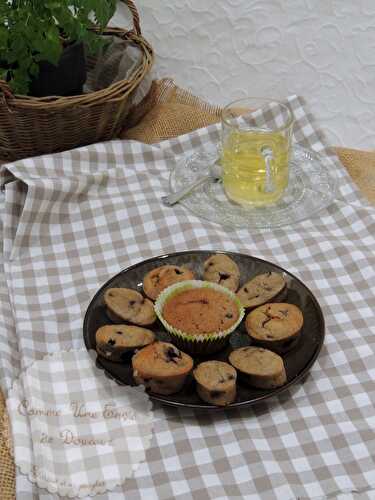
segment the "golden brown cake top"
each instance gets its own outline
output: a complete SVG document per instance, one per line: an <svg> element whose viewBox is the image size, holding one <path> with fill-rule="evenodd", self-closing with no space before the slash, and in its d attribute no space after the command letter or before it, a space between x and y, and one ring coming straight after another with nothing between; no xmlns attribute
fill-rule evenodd
<svg viewBox="0 0 375 500"><path fill-rule="evenodd" d="M151 270L144 278L143 286L145 294L153 300L155 300L164 289L173 284L183 281L194 279L194 274L191 270L184 267L171 265L164 265Z"/></svg>
<svg viewBox="0 0 375 500"><path fill-rule="evenodd" d="M133 370L143 378L152 377L164 378L162 377L171 377L186 374L193 368L193 361L191 357L178 349L178 348L171 344L166 342L154 342L136 353L132 359Z"/></svg>
<svg viewBox="0 0 375 500"><path fill-rule="evenodd" d="M196 335L213 333L227 330L236 322L239 317L239 309L235 301L225 293L220 291L208 288L195 288L184 290L168 299L164 305L162 313L165 320L173 327L185 333Z"/></svg>
<svg viewBox="0 0 375 500"><path fill-rule="evenodd" d="M246 327L251 336L260 340L264 339L277 340L287 338L294 335L301 330L303 323L303 317L302 313L298 307L292 304L284 303L270 303L259 307L248 314L246 321Z"/></svg>
<svg viewBox="0 0 375 500"><path fill-rule="evenodd" d="M286 282L284 278L281 274L273 272L268 272L256 276L242 286L237 293L237 296L244 307L249 308L253 308L261 305L275 299L286 287Z"/></svg>
<svg viewBox="0 0 375 500"><path fill-rule="evenodd" d="M228 363L216 360L212 360L200 363L194 371L194 376L198 383L199 383L209 390L218 390L224 391L230 389L235 384L237 376L236 370Z"/></svg>
<svg viewBox="0 0 375 500"><path fill-rule="evenodd" d="M249 374L263 376L272 376L280 372L284 372L284 366L282 358L277 354L269 350L258 347L251 346L247 346L235 350L230 353L229 360L232 365L240 371L246 374Z"/></svg>

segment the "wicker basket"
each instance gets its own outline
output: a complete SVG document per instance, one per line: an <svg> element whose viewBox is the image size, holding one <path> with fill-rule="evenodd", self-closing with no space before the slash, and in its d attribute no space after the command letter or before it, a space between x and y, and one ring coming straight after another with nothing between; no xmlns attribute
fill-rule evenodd
<svg viewBox="0 0 375 500"><path fill-rule="evenodd" d="M13 95L6 81L0 80L0 161L12 161L23 158L70 149L95 142L109 140L117 136L124 124L130 105L129 97L152 67L153 59L153 51L148 42L142 37L137 10L132 0L121 0L131 11L133 22L133 29L129 31L122 29L109 27L104 31L104 35L110 35L131 41L141 49L143 55L141 64L137 67L128 79L119 81L102 90L76 96L62 97L47 97L39 98L21 95Z"/></svg>

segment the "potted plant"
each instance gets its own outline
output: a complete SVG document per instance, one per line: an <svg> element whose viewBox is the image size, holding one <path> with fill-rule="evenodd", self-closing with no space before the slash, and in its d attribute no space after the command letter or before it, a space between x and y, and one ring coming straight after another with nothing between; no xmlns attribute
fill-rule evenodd
<svg viewBox="0 0 375 500"><path fill-rule="evenodd" d="M61 96L81 94L86 77L84 48L94 54L104 43L100 34L114 14L116 7L116 0L0 0L0 79L5 80L15 94L31 95L39 97L48 95Z"/></svg>

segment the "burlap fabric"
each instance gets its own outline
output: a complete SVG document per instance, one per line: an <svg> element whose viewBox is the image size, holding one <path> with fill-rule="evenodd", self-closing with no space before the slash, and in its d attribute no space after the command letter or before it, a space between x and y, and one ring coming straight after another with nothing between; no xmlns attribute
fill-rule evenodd
<svg viewBox="0 0 375 500"><path fill-rule="evenodd" d="M341 161L348 171L352 178L363 193L372 204L375 204L375 152L360 151L352 149L342 148L336 148L336 151Z"/></svg>
<svg viewBox="0 0 375 500"><path fill-rule="evenodd" d="M154 82L148 97L142 104L142 108L135 109L133 113L133 121L137 122L137 113L141 116L147 113L141 122L132 128L124 131L121 137L125 139L133 139L148 143L151 143L179 135L218 121L220 117L220 108L203 102L196 97L174 85L172 80L166 80ZM356 183L371 202L375 203L375 153L357 151L342 148L338 148L337 153ZM0 432L0 500L14 499L14 464L3 434ZM3 425L4 399L0 393L0 425Z"/></svg>
<svg viewBox="0 0 375 500"><path fill-rule="evenodd" d="M15 498L15 468L12 456L11 456L5 437L1 431L0 433L0 496L1 500L9 500ZM0 390L0 424L3 430L4 421L5 403L3 395Z"/></svg>
<svg viewBox="0 0 375 500"><path fill-rule="evenodd" d="M154 81L147 97L142 103L142 107L147 107L149 111L138 124L131 128L123 131L120 138L137 140L149 144L158 142L184 134L219 121L221 111L220 107L208 104L187 91L177 87L171 79L165 79L158 81ZM133 110L130 123L137 121L135 115L138 111Z"/></svg>

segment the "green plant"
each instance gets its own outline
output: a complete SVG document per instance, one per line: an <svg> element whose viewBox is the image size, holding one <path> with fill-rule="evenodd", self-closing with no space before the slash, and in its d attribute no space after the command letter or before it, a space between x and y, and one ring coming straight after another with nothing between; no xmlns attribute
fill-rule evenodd
<svg viewBox="0 0 375 500"><path fill-rule="evenodd" d="M116 9L116 0L0 0L0 79L7 81L12 90L19 94L27 94L31 80L39 74L39 63L44 60L57 66L65 44L81 40L92 54L103 44L103 39L95 32L89 28L96 28L100 33L106 26Z"/></svg>

